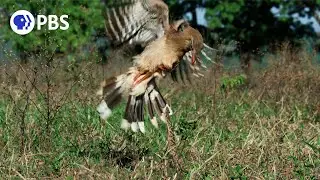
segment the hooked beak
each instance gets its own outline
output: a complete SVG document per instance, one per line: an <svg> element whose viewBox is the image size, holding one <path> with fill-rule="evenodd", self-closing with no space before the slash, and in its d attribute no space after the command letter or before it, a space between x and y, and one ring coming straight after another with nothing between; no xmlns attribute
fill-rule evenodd
<svg viewBox="0 0 320 180"><path fill-rule="evenodd" d="M196 62L196 52L193 48L192 50L192 62L191 62L193 66Z"/></svg>

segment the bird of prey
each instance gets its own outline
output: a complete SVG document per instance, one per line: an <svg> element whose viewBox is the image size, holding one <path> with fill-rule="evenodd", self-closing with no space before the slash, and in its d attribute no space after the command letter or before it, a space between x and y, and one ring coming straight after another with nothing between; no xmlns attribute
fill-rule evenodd
<svg viewBox="0 0 320 180"><path fill-rule="evenodd" d="M158 127L156 116L160 117L161 121L166 121L166 116L172 114L172 110L161 94L156 84L156 80L161 79L168 74L172 75L173 79L177 79L177 71L182 79L191 72L194 76L200 76L201 67L205 67L203 59L211 60L204 51L204 48L212 49L205 44L204 45L202 36L199 31L193 28L184 20L180 20L169 23L169 13L168 6L161 0L122 0L117 6L108 8L105 13L106 20L105 24L108 38L115 44L139 44L145 47L143 52L133 57L133 65L127 72L118 76L109 78L101 83L101 88L98 93L103 98L97 109L102 119L106 119L111 115L112 109L120 102L122 98L128 98L125 114L121 124L122 129L127 129L131 128L134 132L140 131L145 133L144 120L144 105L150 118L152 124L156 127ZM201 53L204 58L200 58Z"/></svg>

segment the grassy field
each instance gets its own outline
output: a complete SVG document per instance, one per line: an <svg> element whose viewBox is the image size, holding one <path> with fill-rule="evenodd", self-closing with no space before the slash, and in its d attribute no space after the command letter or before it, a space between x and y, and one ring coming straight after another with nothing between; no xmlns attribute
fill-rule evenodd
<svg viewBox="0 0 320 180"><path fill-rule="evenodd" d="M100 120L95 109L99 101L95 94L100 82L103 78L127 68L122 66L113 64L99 65L90 62L78 63L70 63L55 61L50 63L38 62L22 66L17 63L1 65L0 92L0 179L58 178L67 179L158 179L166 178L177 179L320 179L320 66L312 63L316 57L312 52L288 50L285 46L275 54L266 56L270 65L262 69L253 69L245 79L238 67L228 69L216 66L209 69L205 78L195 79L192 84L174 83L169 78L161 84L163 93L173 109L172 123L177 143L177 153L183 160L183 171L179 172L172 164L172 160L166 148L166 126L162 123L159 129L155 129L146 118L146 134L125 132L119 128L124 109L124 103L115 110L112 117L107 121Z"/></svg>

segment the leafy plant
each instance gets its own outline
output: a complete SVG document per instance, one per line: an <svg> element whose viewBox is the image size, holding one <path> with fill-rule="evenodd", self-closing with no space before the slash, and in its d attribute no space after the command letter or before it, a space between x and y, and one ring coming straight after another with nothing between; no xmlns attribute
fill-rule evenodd
<svg viewBox="0 0 320 180"><path fill-rule="evenodd" d="M221 87L220 87L223 91L227 91L238 88L244 85L245 85L246 80L246 76L242 74L240 74L240 75L232 77L228 76L225 76L221 78Z"/></svg>

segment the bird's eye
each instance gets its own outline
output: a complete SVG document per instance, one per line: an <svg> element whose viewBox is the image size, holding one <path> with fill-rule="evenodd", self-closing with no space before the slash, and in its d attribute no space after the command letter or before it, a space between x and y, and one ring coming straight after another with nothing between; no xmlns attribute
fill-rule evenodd
<svg viewBox="0 0 320 180"><path fill-rule="evenodd" d="M182 32L183 32L185 27L183 26L185 25L180 25L178 28L179 31Z"/></svg>
<svg viewBox="0 0 320 180"><path fill-rule="evenodd" d="M186 23L182 23L178 28L178 31L183 32L184 30L187 26L187 24Z"/></svg>

